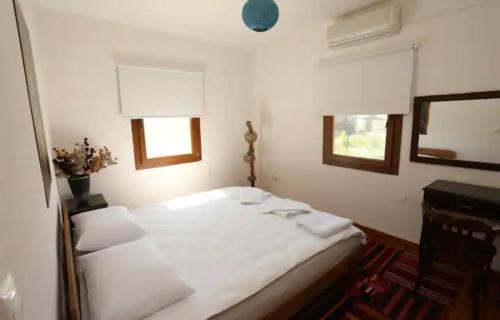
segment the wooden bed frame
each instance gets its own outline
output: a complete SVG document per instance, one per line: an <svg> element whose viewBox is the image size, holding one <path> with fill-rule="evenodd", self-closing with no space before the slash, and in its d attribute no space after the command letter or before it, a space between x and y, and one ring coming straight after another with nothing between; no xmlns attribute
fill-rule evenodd
<svg viewBox="0 0 500 320"><path fill-rule="evenodd" d="M340 282L347 277L354 274L358 271L359 264L363 251L363 246L360 245L327 273L320 278L311 286L302 291L279 308L263 318L273 320L287 319L293 315L332 285ZM80 291L76 265L76 255L71 223L69 216L67 200L62 203L62 230L63 260L61 263L64 273L63 290L63 313L65 319L72 320L82 320L81 311ZM339 286L339 291L344 289L344 286Z"/></svg>
<svg viewBox="0 0 500 320"><path fill-rule="evenodd" d="M62 222L63 226L62 231L63 254L62 269L65 275L63 283L63 314L67 320L81 320L81 307L79 289L79 285L76 267L76 254L74 249L75 247L73 240L71 223L68 210L68 202L63 200L62 207Z"/></svg>

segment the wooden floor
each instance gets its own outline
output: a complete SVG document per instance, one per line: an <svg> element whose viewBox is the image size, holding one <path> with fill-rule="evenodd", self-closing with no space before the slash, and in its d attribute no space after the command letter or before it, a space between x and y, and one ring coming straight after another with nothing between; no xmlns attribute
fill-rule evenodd
<svg viewBox="0 0 500 320"><path fill-rule="evenodd" d="M472 307L472 299L469 279L464 279L464 283L459 292L456 302L450 309L445 319L454 320L495 320L500 319L500 302L496 302L496 297L500 283L500 273L493 271L490 281L489 289L486 296L482 300L479 319L475 319L473 316ZM418 253L418 245L386 234L376 230L359 225L356 225L366 233L369 239L372 239L403 250L410 252Z"/></svg>

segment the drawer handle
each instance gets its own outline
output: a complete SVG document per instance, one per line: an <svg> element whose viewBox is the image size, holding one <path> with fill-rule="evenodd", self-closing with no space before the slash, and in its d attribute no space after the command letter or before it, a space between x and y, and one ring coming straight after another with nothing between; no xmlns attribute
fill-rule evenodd
<svg viewBox="0 0 500 320"><path fill-rule="evenodd" d="M462 204L460 206L465 209L475 209L476 207L472 205L468 205Z"/></svg>

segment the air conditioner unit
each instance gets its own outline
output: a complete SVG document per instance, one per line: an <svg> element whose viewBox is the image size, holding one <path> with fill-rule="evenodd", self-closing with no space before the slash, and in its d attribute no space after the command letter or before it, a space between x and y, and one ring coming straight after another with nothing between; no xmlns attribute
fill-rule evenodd
<svg viewBox="0 0 500 320"><path fill-rule="evenodd" d="M378 39L383 37L398 34L401 28L401 8L397 6L388 6L350 18L340 20L327 29L328 41L330 48L336 48L350 46L363 42Z"/></svg>

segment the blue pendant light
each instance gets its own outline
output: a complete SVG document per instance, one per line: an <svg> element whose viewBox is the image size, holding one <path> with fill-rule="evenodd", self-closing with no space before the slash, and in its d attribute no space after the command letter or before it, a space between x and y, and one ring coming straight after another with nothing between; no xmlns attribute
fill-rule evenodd
<svg viewBox="0 0 500 320"><path fill-rule="evenodd" d="M276 25L279 17L279 9L276 3L272 0L248 0L245 4L243 8L242 17L244 22L247 27L256 32L263 32L267 31Z"/></svg>

